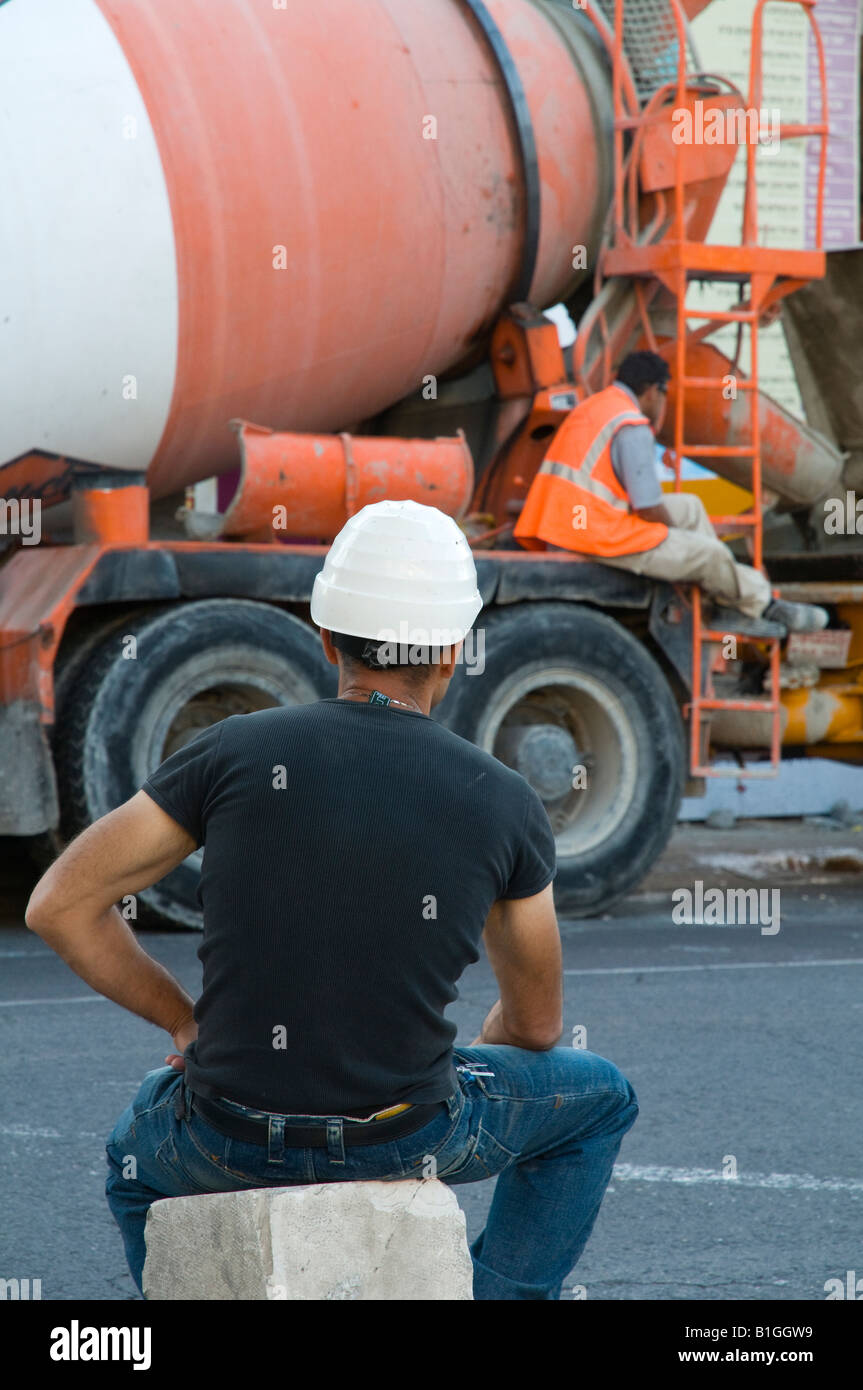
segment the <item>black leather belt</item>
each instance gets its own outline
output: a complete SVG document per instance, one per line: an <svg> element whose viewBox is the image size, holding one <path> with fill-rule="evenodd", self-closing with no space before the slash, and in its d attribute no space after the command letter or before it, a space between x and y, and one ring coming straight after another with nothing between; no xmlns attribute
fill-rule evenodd
<svg viewBox="0 0 863 1390"><path fill-rule="evenodd" d="M371 1120L362 1124L353 1124L346 1120L343 1125L343 1142L345 1146L371 1146L409 1135L429 1123L446 1103L437 1102L423 1105L412 1105L410 1109L389 1119ZM239 1115L211 1100L207 1100L189 1090L192 1110L224 1136L263 1146L268 1145L269 1121ZM327 1147L327 1128L325 1123L312 1126L286 1123L284 1133L286 1148Z"/></svg>

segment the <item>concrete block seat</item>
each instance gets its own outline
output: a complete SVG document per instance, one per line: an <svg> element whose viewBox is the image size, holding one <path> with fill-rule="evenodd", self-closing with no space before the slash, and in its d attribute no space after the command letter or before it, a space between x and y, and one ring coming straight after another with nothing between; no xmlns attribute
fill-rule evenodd
<svg viewBox="0 0 863 1390"><path fill-rule="evenodd" d="M466 1240L464 1215L452 1190L436 1179L394 1181L363 1181L256 1189L173 1198L154 1202L148 1213L145 1232L147 1255L143 1277L144 1296L149 1300L472 1300L472 1263Z"/></svg>

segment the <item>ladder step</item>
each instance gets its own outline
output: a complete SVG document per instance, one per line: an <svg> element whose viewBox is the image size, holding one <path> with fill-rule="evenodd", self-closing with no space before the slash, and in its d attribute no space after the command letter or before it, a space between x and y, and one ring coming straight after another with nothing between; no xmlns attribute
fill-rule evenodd
<svg viewBox="0 0 863 1390"><path fill-rule="evenodd" d="M755 779L764 779L775 778L780 770L778 763L765 770L731 769L707 767L697 767L692 769L691 775L695 777L718 777L742 779L746 778Z"/></svg>
<svg viewBox="0 0 863 1390"><path fill-rule="evenodd" d="M730 636L749 641L756 640L760 642L778 645L785 639L780 637L769 635L762 636L757 633L734 631L727 629L722 633L718 630L702 628L700 632L701 640L709 642L718 642L723 641Z"/></svg>
<svg viewBox="0 0 863 1390"><path fill-rule="evenodd" d="M758 314L753 311L709 310L697 310L686 304L684 318L691 317L726 323L732 322L751 323L757 322Z"/></svg>
<svg viewBox="0 0 863 1390"><path fill-rule="evenodd" d="M759 700L728 700L713 698L693 700L691 705L701 710L724 710L757 712L776 713L780 707L779 703Z"/></svg>
<svg viewBox="0 0 863 1390"><path fill-rule="evenodd" d="M807 137L811 135L827 135L831 132L829 126L824 124L781 124L778 132L779 142L783 139Z"/></svg>
<svg viewBox="0 0 863 1390"><path fill-rule="evenodd" d="M702 642L723 642L729 637L739 638L743 642L761 642L765 645L781 646L782 637L761 637L755 632L706 632L702 630Z"/></svg>
<svg viewBox="0 0 863 1390"><path fill-rule="evenodd" d="M691 445L685 447L685 453L690 457L704 456L721 457L744 457L755 458L755 452L751 446L737 446Z"/></svg>
<svg viewBox="0 0 863 1390"><path fill-rule="evenodd" d="M689 387L703 389L716 388L718 380L714 377L693 377L677 378L677 383L685 388ZM748 379L736 383L736 390L757 390L757 384L753 381Z"/></svg>

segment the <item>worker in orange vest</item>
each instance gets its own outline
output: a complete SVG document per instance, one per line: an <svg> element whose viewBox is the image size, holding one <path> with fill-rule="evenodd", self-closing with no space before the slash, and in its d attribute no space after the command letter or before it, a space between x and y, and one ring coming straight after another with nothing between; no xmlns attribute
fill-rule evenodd
<svg viewBox="0 0 863 1390"><path fill-rule="evenodd" d="M670 372L665 360L653 352L634 352L624 359L611 386L587 398L571 411L556 433L528 494L513 535L529 550L546 546L568 550L651 578L698 584L712 599L750 618L765 618L791 631L813 631L825 627L829 616L824 608L772 599L769 579L749 565L738 563L714 531L701 499L692 493L663 494L657 475L654 437L663 423Z"/></svg>

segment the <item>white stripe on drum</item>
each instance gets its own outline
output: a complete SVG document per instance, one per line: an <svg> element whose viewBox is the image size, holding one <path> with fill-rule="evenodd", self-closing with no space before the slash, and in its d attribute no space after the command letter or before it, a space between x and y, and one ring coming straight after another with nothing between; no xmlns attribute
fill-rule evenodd
<svg viewBox="0 0 863 1390"><path fill-rule="evenodd" d="M124 468L145 468L156 450L168 415L176 373L178 301L173 228L165 180L150 121L126 57L94 0L21 0L0 7L0 152L3 198L0 207L0 359L3 363L3 409L0 413L0 464L34 446Z"/></svg>

